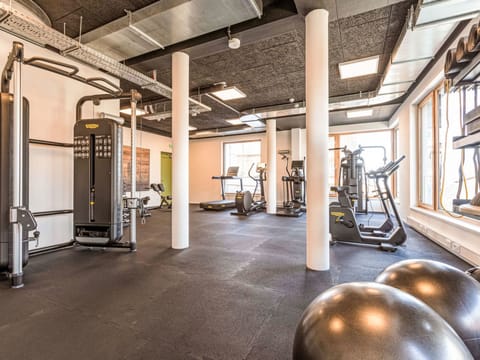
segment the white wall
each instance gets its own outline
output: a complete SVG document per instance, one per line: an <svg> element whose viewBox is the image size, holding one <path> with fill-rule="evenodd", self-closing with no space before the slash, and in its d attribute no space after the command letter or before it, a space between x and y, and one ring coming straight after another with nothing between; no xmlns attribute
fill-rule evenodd
<svg viewBox="0 0 480 360"><path fill-rule="evenodd" d="M165 152L172 153L172 143L171 138L137 130L137 134L136 143L138 148L145 148L150 149L150 184L155 183L161 183L161 152ZM138 191L138 197L150 196L150 200L147 206L150 207L155 207L160 205L160 196L151 189L147 191ZM124 128L123 133L123 146L131 146L131 128Z"/></svg>
<svg viewBox="0 0 480 360"><path fill-rule="evenodd" d="M73 127L75 120L75 107L79 98L86 95L100 93L97 89L73 80L30 66L23 66L22 77L22 86L23 94L30 101L30 138L69 143L73 143ZM30 144L30 210L34 212L67 209L73 209L73 150L69 148L60 148L40 145ZM117 80L89 67L74 62L45 49L21 40L4 32L0 32L0 68L3 69L13 41L20 41L24 43L25 49L25 58L40 56L76 65L80 68L79 75L85 77L103 77L118 84ZM67 242L72 239L73 225L73 214L37 217L38 229L41 233L40 240L40 247ZM84 117L99 111L104 111L109 113L118 114L119 108L119 100L104 102L95 108L91 102L84 106Z"/></svg>
<svg viewBox="0 0 480 360"><path fill-rule="evenodd" d="M443 69L445 54L442 54L436 64L413 92L409 96L393 116L391 120L391 125L398 125L400 138L399 145L400 154L406 155L406 160L399 169L400 187L399 191L400 197L400 212L402 217L408 224L449 250L475 265L480 265L480 245L478 241L480 233L480 223L472 221L460 221L439 213L417 208L417 167L418 169L416 144L417 130L417 118L416 114L417 104L443 80ZM459 37L468 35L472 22Z"/></svg>

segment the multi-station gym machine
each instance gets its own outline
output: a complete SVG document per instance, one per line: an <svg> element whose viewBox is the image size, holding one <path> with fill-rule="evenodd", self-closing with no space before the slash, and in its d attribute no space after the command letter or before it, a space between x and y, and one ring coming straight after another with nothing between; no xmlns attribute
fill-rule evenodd
<svg viewBox="0 0 480 360"><path fill-rule="evenodd" d="M140 205L140 199L133 196L136 192L136 151L132 151L131 158L131 196L125 200L125 206L130 210L130 239L122 243L123 229L122 219L123 211L122 153L123 135L123 119L118 119L113 116L93 119L81 119L81 109L83 104L88 101L92 101L97 105L103 100L129 99L131 107L131 141L132 149L136 149L136 105L142 96L134 89L131 93L121 94L108 94L85 96L78 101L76 109L76 121L74 129L74 239L78 244L93 247L113 247L130 248L132 252L136 250L136 212Z"/></svg>
<svg viewBox="0 0 480 360"><path fill-rule="evenodd" d="M120 247L136 251L136 215L141 199L135 197L136 191L136 151L132 151L130 168L131 184L130 198L122 199L123 185L121 170L123 141L122 132L123 119L116 116L102 113L103 117L94 119L81 119L82 104L92 100L96 106L103 100L129 99L131 107L131 147L136 150L136 106L142 95L135 90L125 93L117 86L104 78L83 78L77 74L79 69L73 65L39 57L25 58L23 43L14 42L1 78L0 129L0 165L2 169L0 177L0 271L8 274L13 288L23 287L23 267L27 264L29 255L28 241L38 241L40 233L36 231L37 225L34 215L28 208L29 108L27 99L22 97L21 73L23 63L76 80L106 92L106 94L87 96L80 99L77 104L73 146L74 154L74 200L73 240L60 246L64 247L78 244L90 247ZM126 207L130 212L130 228L128 241L123 241L122 211ZM57 142L38 141L42 144L59 146ZM10 84L13 79L13 93L10 92ZM65 147L72 144L60 144ZM28 236L33 230L33 237Z"/></svg>
<svg viewBox="0 0 480 360"><path fill-rule="evenodd" d="M365 166L365 162L361 153L367 149L383 149L383 164L386 165L386 149L382 146L360 146L359 144L358 149L350 150L346 147L330 148L329 151L337 151L339 150L343 152L343 156L340 162L340 167L338 177L338 184L345 189L354 205L356 213L368 214L368 204L369 200L368 193L368 179Z"/></svg>

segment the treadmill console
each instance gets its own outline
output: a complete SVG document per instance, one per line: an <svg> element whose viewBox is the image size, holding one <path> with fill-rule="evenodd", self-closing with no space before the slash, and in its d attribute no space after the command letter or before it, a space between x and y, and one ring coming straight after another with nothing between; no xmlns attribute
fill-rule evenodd
<svg viewBox="0 0 480 360"><path fill-rule="evenodd" d="M302 160L295 160L291 162L292 176L298 176L303 177L304 175L304 161Z"/></svg>
<svg viewBox="0 0 480 360"><path fill-rule="evenodd" d="M238 176L239 167L237 166L230 166L227 170L226 177L234 177Z"/></svg>

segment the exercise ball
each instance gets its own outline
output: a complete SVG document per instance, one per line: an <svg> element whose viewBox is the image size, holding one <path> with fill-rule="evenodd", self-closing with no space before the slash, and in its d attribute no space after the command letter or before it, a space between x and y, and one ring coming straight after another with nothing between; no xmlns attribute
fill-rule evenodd
<svg viewBox="0 0 480 360"><path fill-rule="evenodd" d="M307 307L296 329L293 348L293 360L326 360L365 359L371 360L426 359L444 360L459 359L473 359L465 345L453 330L441 317L425 304L412 296L392 287L376 283L362 283L358 282L338 285L322 293Z"/></svg>
<svg viewBox="0 0 480 360"><path fill-rule="evenodd" d="M466 271L466 274L472 277L479 282L480 282L480 267L475 267Z"/></svg>
<svg viewBox="0 0 480 360"><path fill-rule="evenodd" d="M406 260L394 264L386 268L377 278L377 282L392 286L412 295L427 304L448 322L468 347L475 358L480 358L480 283L460 270L440 262L429 260Z"/></svg>

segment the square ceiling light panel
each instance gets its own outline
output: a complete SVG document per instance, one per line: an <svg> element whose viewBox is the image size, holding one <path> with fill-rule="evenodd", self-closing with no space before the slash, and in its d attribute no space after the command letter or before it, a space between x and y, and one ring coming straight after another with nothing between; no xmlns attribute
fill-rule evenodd
<svg viewBox="0 0 480 360"><path fill-rule="evenodd" d="M376 74L378 71L379 55L371 57L340 63L339 66L340 75L341 79L345 79L357 77L372 74Z"/></svg>
<svg viewBox="0 0 480 360"><path fill-rule="evenodd" d="M234 86L230 87L228 87L221 90L212 92L211 94L223 101L227 101L241 98L245 98L246 96L245 94Z"/></svg>
<svg viewBox="0 0 480 360"><path fill-rule="evenodd" d="M373 113L373 109L361 109L359 110L351 111L347 111L347 118L351 119L354 118L370 117Z"/></svg>

